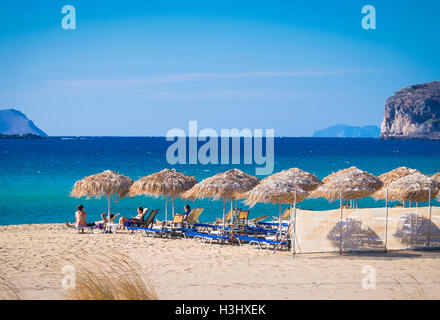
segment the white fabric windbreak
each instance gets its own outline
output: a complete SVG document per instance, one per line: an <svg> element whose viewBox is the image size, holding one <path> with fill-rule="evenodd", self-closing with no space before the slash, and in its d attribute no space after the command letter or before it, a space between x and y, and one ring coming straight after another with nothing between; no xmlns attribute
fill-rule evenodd
<svg viewBox="0 0 440 320"><path fill-rule="evenodd" d="M420 207L416 208L388 208L388 225L386 219L386 208L360 209L343 209L342 220L342 248L344 252L372 251L396 250L429 247L440 247L440 207L431 207L431 221L429 220L430 212L430 207ZM297 209L296 234L296 253L339 252L341 244L340 229L340 209L325 211L310 211ZM386 233L387 224L388 228Z"/></svg>

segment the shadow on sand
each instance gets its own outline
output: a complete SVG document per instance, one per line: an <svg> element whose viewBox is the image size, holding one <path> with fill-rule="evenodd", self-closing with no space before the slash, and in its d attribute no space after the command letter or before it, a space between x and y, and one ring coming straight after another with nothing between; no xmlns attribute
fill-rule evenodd
<svg viewBox="0 0 440 320"><path fill-rule="evenodd" d="M410 248L419 248L428 247L436 248L440 247L440 229L433 223L428 219L422 216L415 214L408 214L400 217L401 220L396 231L394 235L395 237L400 239L402 244Z"/></svg>
<svg viewBox="0 0 440 320"><path fill-rule="evenodd" d="M383 251L385 247L384 243L376 233L370 228L362 223L362 221L355 219L349 218L344 221L339 222L331 229L326 238L331 241L332 245L339 250L340 246L341 225L342 227L342 247L343 251L376 251L380 250Z"/></svg>

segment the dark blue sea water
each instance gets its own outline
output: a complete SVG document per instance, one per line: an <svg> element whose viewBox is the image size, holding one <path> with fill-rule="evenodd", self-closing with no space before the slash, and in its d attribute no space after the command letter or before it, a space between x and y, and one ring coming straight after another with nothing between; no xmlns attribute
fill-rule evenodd
<svg viewBox="0 0 440 320"><path fill-rule="evenodd" d="M141 177L163 169L173 167L199 180L223 171L236 167L250 174L255 174L255 165L182 165L170 166L166 160L166 150L171 143L162 138L128 137L88 137L84 138L54 138L33 140L23 139L0 139L0 225L32 223L47 223L72 221L76 206L81 203L85 206L89 221L98 220L99 214L107 210L107 200L69 198L70 190L75 182L83 177L110 169L128 176L135 180ZM415 168L427 174L433 174L440 171L440 141L398 140L319 138L275 138L275 172L293 167L297 167L313 173L321 179L335 171L352 166L356 166L377 175L400 166L406 166ZM112 205L113 211L126 216L135 215L137 206L141 206L160 209L159 219L163 218L165 205L163 199L141 197L125 198ZM205 211L201 217L201 221L209 221L222 215L222 201L203 200L190 203L193 207L206 207ZM330 203L322 199L312 199L300 202L299 207L313 210L336 208L339 203ZM264 215L272 216L279 214L277 206L258 204L251 211L251 216ZM375 206L384 206L383 202L367 198L359 201L360 207ZM181 200L176 200L176 211L180 211L185 203Z"/></svg>

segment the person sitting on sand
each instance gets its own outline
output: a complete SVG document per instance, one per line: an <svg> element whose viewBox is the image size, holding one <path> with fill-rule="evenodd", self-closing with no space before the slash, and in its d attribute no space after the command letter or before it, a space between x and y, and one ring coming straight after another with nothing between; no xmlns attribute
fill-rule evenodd
<svg viewBox="0 0 440 320"><path fill-rule="evenodd" d="M83 205L79 205L77 208L77 210L75 213L75 221L74 225L70 224L71 223L67 223L65 224L69 227L79 228L77 227L91 227L95 226L95 223L93 223L87 224L86 219L86 213L84 210L84 209Z"/></svg>
<svg viewBox="0 0 440 320"><path fill-rule="evenodd" d="M130 219L125 217L121 217L119 220L119 224L122 226L129 226L133 224L139 223L139 222L143 221L146 211L144 213L144 211L143 207L139 206L137 210L138 214Z"/></svg>

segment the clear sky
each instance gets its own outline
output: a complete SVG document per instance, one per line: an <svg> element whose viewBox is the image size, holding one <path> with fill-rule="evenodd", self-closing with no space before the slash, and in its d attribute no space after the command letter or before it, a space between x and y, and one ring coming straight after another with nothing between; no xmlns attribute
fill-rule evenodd
<svg viewBox="0 0 440 320"><path fill-rule="evenodd" d="M438 21L440 0L400 1L347 0L329 1L147 1L78 1L35 1L15 0L0 2L0 108L13 107L22 111L49 135L165 135L170 128L181 128L187 131L188 120L197 120L200 128L275 128L275 136L310 136L317 129L340 123L355 125L380 125L386 99L396 91L411 84L440 80L440 41ZM377 30L365 30L361 28L362 7L369 4L375 6L377 13ZM63 30L61 8L68 3L76 8L76 30Z"/></svg>

